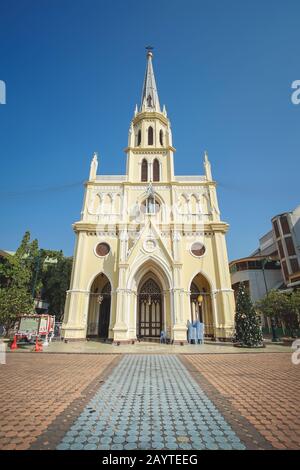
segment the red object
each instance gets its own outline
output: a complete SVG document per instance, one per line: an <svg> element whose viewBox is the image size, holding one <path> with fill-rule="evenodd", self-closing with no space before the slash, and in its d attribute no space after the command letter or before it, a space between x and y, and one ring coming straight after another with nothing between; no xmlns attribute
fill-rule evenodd
<svg viewBox="0 0 300 470"><path fill-rule="evenodd" d="M38 336L36 336L36 340L35 347L34 351L37 352L42 352L43 350L42 344L40 341L39 343Z"/></svg>
<svg viewBox="0 0 300 470"><path fill-rule="evenodd" d="M16 350L18 348L17 343L17 335L14 335L14 338L12 344L10 345L10 349L12 350Z"/></svg>

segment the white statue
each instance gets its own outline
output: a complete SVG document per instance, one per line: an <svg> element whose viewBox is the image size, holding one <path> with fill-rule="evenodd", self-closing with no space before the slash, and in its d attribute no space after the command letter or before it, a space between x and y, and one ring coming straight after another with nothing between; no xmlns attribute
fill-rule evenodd
<svg viewBox="0 0 300 470"><path fill-rule="evenodd" d="M97 179L96 178L98 165L98 156L97 152L94 152L93 158L91 162L90 169L89 181Z"/></svg>

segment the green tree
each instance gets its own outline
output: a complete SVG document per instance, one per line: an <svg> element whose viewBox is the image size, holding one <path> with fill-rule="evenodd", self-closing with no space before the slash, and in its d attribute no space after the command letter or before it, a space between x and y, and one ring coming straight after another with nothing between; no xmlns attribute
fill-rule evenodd
<svg viewBox="0 0 300 470"><path fill-rule="evenodd" d="M300 290L298 289L294 291L293 291L291 295L291 301L293 313L296 318L295 324L297 329L299 329L300 325Z"/></svg>
<svg viewBox="0 0 300 470"><path fill-rule="evenodd" d="M20 314L29 313L33 311L33 299L30 292L30 287L32 275L30 268L27 261L30 244L30 236L29 232L26 232L15 255L11 255L1 258L0 267L0 322L5 328L7 332L13 325Z"/></svg>
<svg viewBox="0 0 300 470"><path fill-rule="evenodd" d="M19 247L14 255L10 255L1 258L0 263L0 287L7 288L11 286L15 286L22 287L26 289L30 290L31 277L32 275L30 268L27 261L28 255L28 248L30 235L29 232L26 232L23 238Z"/></svg>
<svg viewBox="0 0 300 470"><path fill-rule="evenodd" d="M291 337L296 337L299 326L299 319L298 319L300 303L300 298L299 293L295 292L288 293L281 293L282 299L280 307L281 307L279 314L280 318L283 322L289 333Z"/></svg>
<svg viewBox="0 0 300 470"><path fill-rule="evenodd" d="M63 316L66 295L66 291L69 290L72 267L72 258L64 257L62 252L60 252L57 258L57 263L50 265L44 270L42 282L43 284L43 299L49 303L49 313L55 314L57 322L61 320Z"/></svg>
<svg viewBox="0 0 300 470"><path fill-rule="evenodd" d="M5 288L0 288L0 321L1 325L5 327L6 333L13 327L17 319L20 314L27 314L32 313L33 309L32 297L24 287L19 287L15 285L10 286Z"/></svg>
<svg viewBox="0 0 300 470"><path fill-rule="evenodd" d="M298 291L290 292L274 290L271 290L265 297L258 301L256 305L258 310L263 314L269 317L273 323L275 318L280 319L284 324L292 337L296 337L296 331L298 330L299 326L300 298L300 292Z"/></svg>
<svg viewBox="0 0 300 470"><path fill-rule="evenodd" d="M31 241L30 236L30 232L27 231L24 235L20 244L15 254L0 258L0 323L8 329L12 326L20 314L34 312L33 303L33 299L42 295L50 304L49 312L55 314L59 320L62 316L64 308L66 291L69 287L72 265L72 258L64 258L62 251L57 251L40 249L36 239ZM54 260L53 264L47 263L50 259Z"/></svg>
<svg viewBox="0 0 300 470"><path fill-rule="evenodd" d="M262 335L260 325L260 321L258 316L254 308L249 295L245 287L244 283L240 283L238 291L236 303L235 326L235 342L244 347L261 347L263 343Z"/></svg>
<svg viewBox="0 0 300 470"><path fill-rule="evenodd" d="M28 288L34 298L39 295L43 287L43 272L45 267L45 263L46 259L54 259L58 258L62 254L59 251L40 249L37 239L30 241L30 233L26 232L19 247L16 252L16 256L21 262L25 268L29 271L30 275L28 281Z"/></svg>
<svg viewBox="0 0 300 470"><path fill-rule="evenodd" d="M260 312L270 317L279 316L281 315L284 308L285 302L286 304L285 294L277 290L272 290L256 303L256 306Z"/></svg>

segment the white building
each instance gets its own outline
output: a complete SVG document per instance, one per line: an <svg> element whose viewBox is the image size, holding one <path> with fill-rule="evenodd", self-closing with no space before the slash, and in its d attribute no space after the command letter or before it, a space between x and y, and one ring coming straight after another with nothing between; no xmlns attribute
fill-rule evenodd
<svg viewBox="0 0 300 470"><path fill-rule="evenodd" d="M236 294L241 281L247 286L252 301L255 302L265 296L268 291L280 288L284 283L276 245L273 235L273 231L272 230L259 239L259 248L253 252L250 256L230 262L230 270L232 287Z"/></svg>

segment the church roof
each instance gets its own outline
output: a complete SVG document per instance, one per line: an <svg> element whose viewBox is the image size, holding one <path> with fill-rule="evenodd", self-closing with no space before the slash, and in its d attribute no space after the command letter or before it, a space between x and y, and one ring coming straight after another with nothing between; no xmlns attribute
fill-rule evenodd
<svg viewBox="0 0 300 470"><path fill-rule="evenodd" d="M153 111L160 112L160 106L156 83L153 69L152 60L153 54L149 48L147 54L147 63L144 81L143 86L141 102L140 111Z"/></svg>

